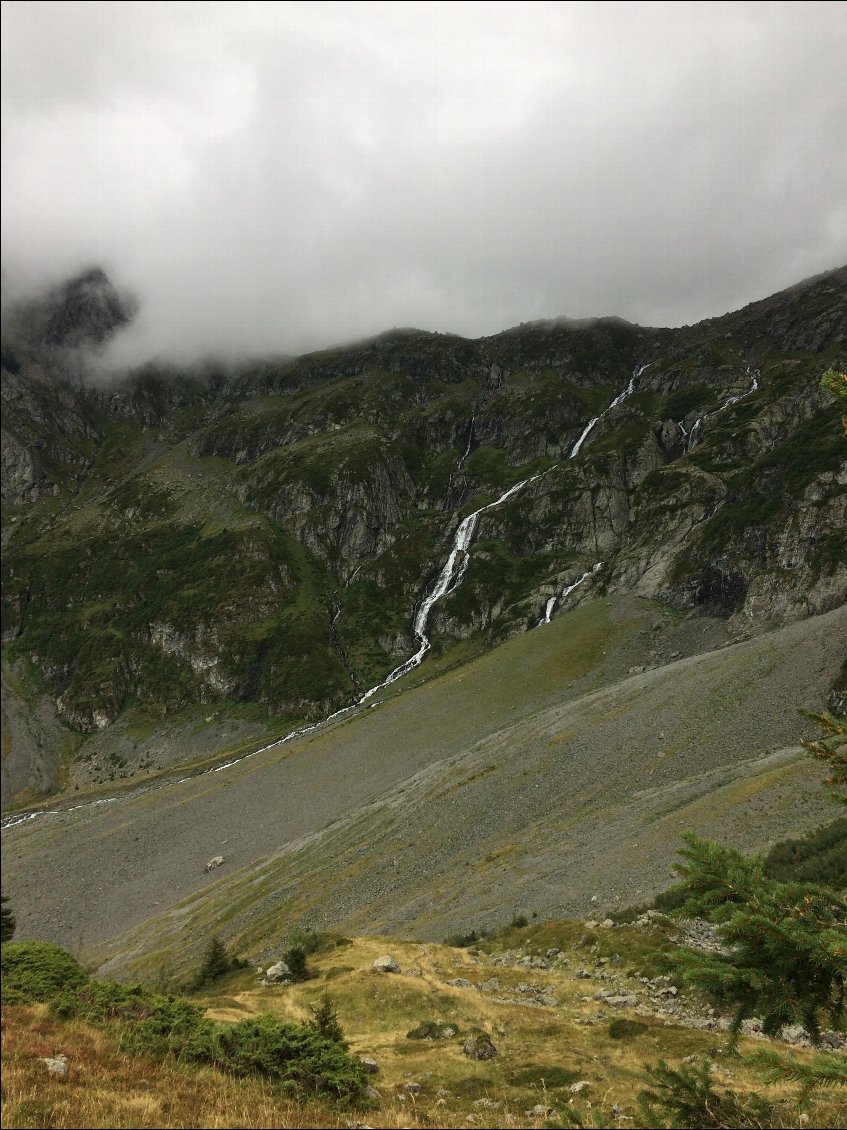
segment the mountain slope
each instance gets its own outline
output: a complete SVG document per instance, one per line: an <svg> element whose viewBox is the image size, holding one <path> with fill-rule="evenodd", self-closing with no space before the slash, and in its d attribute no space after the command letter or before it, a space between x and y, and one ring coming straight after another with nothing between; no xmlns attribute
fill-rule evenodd
<svg viewBox="0 0 847 1130"><path fill-rule="evenodd" d="M847 598L847 463L836 408L817 385L824 368L845 364L847 269L841 269L724 317L677 330L649 330L612 319L530 324L478 341L408 330L394 330L371 341L286 361L185 374L150 367L104 389L81 380L80 345L100 345L130 317L104 277L93 271L14 324L4 344L4 650L23 714L56 701L81 781L136 775L175 760L187 737L194 757L266 729L276 733L351 703L415 650L412 612L444 563L460 519L524 479L533 479L509 500L481 515L464 579L434 607L429 628L434 652L482 649L536 625L551 600L602 561L565 603L628 591L724 618L733 633L828 610ZM166 718L171 740L148 740ZM44 764L37 763L31 782L44 784ZM23 752L12 780L27 778Z"/></svg>
<svg viewBox="0 0 847 1130"><path fill-rule="evenodd" d="M603 907L638 902L666 885L681 831L688 826L751 850L802 832L827 818L819 768L794 747L805 726L795 707L819 705L838 668L847 638L847 609L697 655L704 642L720 643L721 623L669 618L649 602L620 598L591 603L468 664L398 693L370 709L232 766L111 803L90 805L29 821L4 831L4 886L12 895L21 934L85 947L112 969L150 973L163 959L179 967L210 933L221 932L256 951L271 944L281 920L408 931L423 939L502 921L504 905L553 916L588 912L595 894ZM689 656L622 679L619 664L654 649L689 652ZM225 863L209 877L203 866L217 854Z"/></svg>

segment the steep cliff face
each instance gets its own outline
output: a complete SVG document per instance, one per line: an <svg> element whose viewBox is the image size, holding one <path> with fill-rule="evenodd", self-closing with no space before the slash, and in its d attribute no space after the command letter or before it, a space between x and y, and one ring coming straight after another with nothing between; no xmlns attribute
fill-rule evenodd
<svg viewBox="0 0 847 1130"><path fill-rule="evenodd" d="M480 341L400 329L358 345L231 372L174 373L148 369L106 389L89 387L73 368L82 343L100 344L130 316L96 272L68 285L62 302L19 322L3 351L4 636L11 659L36 671L69 724L85 732L107 727L124 712L178 713L202 701L294 720L318 717L382 678L411 648L412 611L442 565L460 518L524 479L532 479L503 505L482 514L464 580L435 607L432 627L439 646L472 636L489 643L535 626L555 596L591 570L563 607L603 592L638 592L682 610L723 615L733 631L822 612L847 600L847 449L833 400L818 387L823 370L846 365L847 268L718 319L677 330L647 330L615 320L532 323Z"/></svg>

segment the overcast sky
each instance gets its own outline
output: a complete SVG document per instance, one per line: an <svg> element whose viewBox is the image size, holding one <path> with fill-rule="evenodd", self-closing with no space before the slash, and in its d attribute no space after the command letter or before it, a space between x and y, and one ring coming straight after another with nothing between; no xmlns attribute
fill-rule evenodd
<svg viewBox="0 0 847 1130"><path fill-rule="evenodd" d="M122 348L127 358L302 350L405 325L478 336L540 317L616 314L643 324L676 325L727 311L847 260L847 3L530 4L184 3L6 2L2 4L3 270L7 290L98 263L139 297L142 313Z"/></svg>

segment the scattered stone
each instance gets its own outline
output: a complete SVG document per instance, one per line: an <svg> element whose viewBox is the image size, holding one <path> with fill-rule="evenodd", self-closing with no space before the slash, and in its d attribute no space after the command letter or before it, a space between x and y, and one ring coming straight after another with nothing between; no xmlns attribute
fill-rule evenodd
<svg viewBox="0 0 847 1130"><path fill-rule="evenodd" d="M499 1102L487 1097L483 1097L473 1102L472 1106L476 1108L495 1110L499 1109L501 1104Z"/></svg>
<svg viewBox="0 0 847 1130"><path fill-rule="evenodd" d="M373 1058L369 1057L360 1057L360 1062L366 1073L374 1075L379 1073L379 1066Z"/></svg>
<svg viewBox="0 0 847 1130"><path fill-rule="evenodd" d="M560 949L553 947L547 949L545 956L550 959L558 957L561 953Z"/></svg>
<svg viewBox="0 0 847 1130"><path fill-rule="evenodd" d="M482 992L495 992L501 989L499 978L490 978L483 982L482 982L477 985L478 990Z"/></svg>
<svg viewBox="0 0 847 1130"><path fill-rule="evenodd" d="M596 920L590 919L584 922L584 927L587 929L595 929L599 926L599 922Z"/></svg>
<svg viewBox="0 0 847 1130"><path fill-rule="evenodd" d="M806 1029L799 1025L783 1027L780 1034L781 1039L790 1044L797 1046L802 1046L811 1044Z"/></svg>
<svg viewBox="0 0 847 1130"><path fill-rule="evenodd" d="M66 1077L68 1070L68 1061L67 1057L64 1053L60 1053L54 1057L46 1057L42 1059L47 1068L48 1075L59 1078Z"/></svg>
<svg viewBox="0 0 847 1130"><path fill-rule="evenodd" d="M391 955L383 955L374 961L372 967L375 972L380 973L400 973L400 967Z"/></svg>
<svg viewBox="0 0 847 1130"><path fill-rule="evenodd" d="M475 1038L465 1041L463 1048L463 1053L469 1058L480 1061L484 1061L492 1059L496 1057L498 1053L496 1048L488 1037L484 1035L480 1035Z"/></svg>
<svg viewBox="0 0 847 1130"><path fill-rule="evenodd" d="M628 674L629 676L640 674L645 672L646 668L644 665L637 665L631 666L628 670Z"/></svg>
<svg viewBox="0 0 847 1130"><path fill-rule="evenodd" d="M372 1101L381 1101L382 1097L381 1092L376 1088L370 1085L366 1087L365 1092L366 1097Z"/></svg>
<svg viewBox="0 0 847 1130"><path fill-rule="evenodd" d="M548 1007L556 1007L559 1003L559 999L549 993L543 993L537 997L539 1003Z"/></svg>
<svg viewBox="0 0 847 1130"><path fill-rule="evenodd" d="M591 979L592 975L588 970L582 969L578 969L574 975L574 979Z"/></svg>
<svg viewBox="0 0 847 1130"><path fill-rule="evenodd" d="M205 872L209 872L223 865L224 861L224 857L219 855L209 859L204 868Z"/></svg>
<svg viewBox="0 0 847 1130"><path fill-rule="evenodd" d="M280 960L268 968L265 974L263 983L268 984L290 983L291 979L291 971L288 965L284 961Z"/></svg>
<svg viewBox="0 0 847 1130"><path fill-rule="evenodd" d="M592 1084L586 1080L581 1080L572 1084L569 1089L569 1092L574 1095L578 1095L591 1088Z"/></svg>
<svg viewBox="0 0 847 1130"><path fill-rule="evenodd" d="M602 998L607 1005L616 1008L634 1007L639 1003L639 999L635 994L625 993L626 994L603 995Z"/></svg>
<svg viewBox="0 0 847 1130"><path fill-rule="evenodd" d="M524 1112L525 1116L537 1118L546 1117L555 1114L555 1109L546 1105L538 1103L532 1108Z"/></svg>
<svg viewBox="0 0 847 1130"><path fill-rule="evenodd" d="M464 978L459 977L447 980L446 984L455 987L464 988L468 988L472 987L472 982Z"/></svg>
<svg viewBox="0 0 847 1130"><path fill-rule="evenodd" d="M404 1091L409 1094L419 1094L422 1089L421 1084L416 1082L407 1082L402 1085Z"/></svg>
<svg viewBox="0 0 847 1130"><path fill-rule="evenodd" d="M599 923L599 928L606 929L610 929L614 927L614 922L611 918L607 918Z"/></svg>

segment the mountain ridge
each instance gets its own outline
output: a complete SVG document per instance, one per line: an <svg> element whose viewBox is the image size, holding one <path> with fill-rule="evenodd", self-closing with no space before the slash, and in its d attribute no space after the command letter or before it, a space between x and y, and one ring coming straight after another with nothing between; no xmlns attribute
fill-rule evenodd
<svg viewBox="0 0 847 1130"><path fill-rule="evenodd" d="M817 386L821 370L843 358L847 329L847 268L683 331L645 330L608 318L584 326L520 327L474 343L452 336L392 331L363 343L229 374L217 369L179 376L149 368L109 390L89 388L30 345L4 347L4 635L8 681L37 687L20 711L57 710L74 746L130 713L141 727L217 704L244 732L269 717L311 722L351 701L414 651L412 610L437 574L460 519L527 479L520 495L483 514L462 582L432 612L436 649L474 639L485 647L538 623L548 602L603 560L600 571L567 598L570 605L599 591L641 593L683 610L717 611L741 632L751 623L780 622L835 606L847 599L844 487L847 477L835 408ZM104 293L95 330L111 310L111 284L97 276ZM139 771L138 759L121 753L118 775ZM593 417L576 458L569 457ZM631 373L647 364L636 388Z"/></svg>

